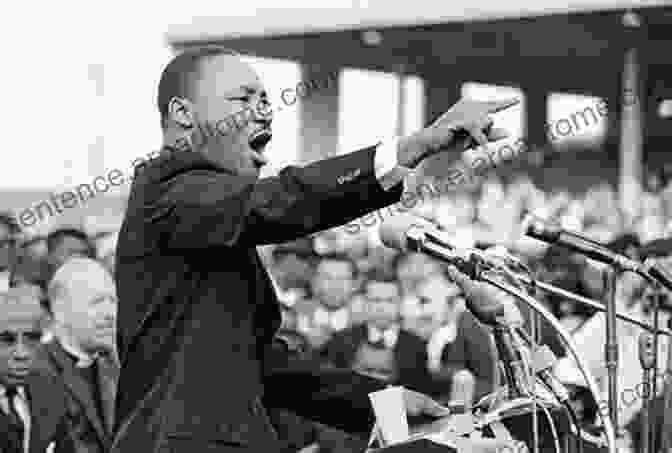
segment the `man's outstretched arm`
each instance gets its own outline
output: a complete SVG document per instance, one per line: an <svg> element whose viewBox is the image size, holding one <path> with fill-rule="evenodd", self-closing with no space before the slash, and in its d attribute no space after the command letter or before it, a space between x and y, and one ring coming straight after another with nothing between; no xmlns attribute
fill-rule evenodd
<svg viewBox="0 0 672 453"><path fill-rule="evenodd" d="M278 176L257 180L249 177L233 175L225 170L209 164L202 165L194 164L198 157L183 151L167 159L179 160L162 167L163 178L159 183L158 200L149 206L148 216L158 227L169 226L165 243L167 247L175 249L198 249L220 245L232 246L239 243L254 245L283 242L340 225L398 201L401 195L403 178L408 170L396 163L396 140L308 165L304 167L290 166L283 169ZM177 168L176 172L165 171L172 163Z"/></svg>
<svg viewBox="0 0 672 453"><path fill-rule="evenodd" d="M516 104L517 100L498 102L460 101L430 126L414 134L346 155L325 160L303 167L287 166L278 176L260 180L250 177L234 175L187 152L168 157L168 165L162 169L145 202L145 217L160 230L166 247L178 250L193 250L213 246L256 245L285 241L347 223L370 212L400 200L405 169L415 168L423 159L440 152L450 152L459 157L461 152L475 145L483 145L506 136L502 131L491 128L492 122L488 115Z"/></svg>

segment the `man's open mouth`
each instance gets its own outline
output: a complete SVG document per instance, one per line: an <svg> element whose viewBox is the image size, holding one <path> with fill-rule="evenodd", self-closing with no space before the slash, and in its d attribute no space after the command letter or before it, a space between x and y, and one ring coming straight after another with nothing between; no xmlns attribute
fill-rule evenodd
<svg viewBox="0 0 672 453"><path fill-rule="evenodd" d="M256 132L251 136L249 140L249 144L252 149L257 152L261 151L266 144L271 141L272 135L270 129L263 129Z"/></svg>

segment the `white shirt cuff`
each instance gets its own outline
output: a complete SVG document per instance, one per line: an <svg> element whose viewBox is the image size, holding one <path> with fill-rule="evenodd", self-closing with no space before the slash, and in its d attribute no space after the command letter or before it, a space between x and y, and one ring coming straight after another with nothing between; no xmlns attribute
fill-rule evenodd
<svg viewBox="0 0 672 453"><path fill-rule="evenodd" d="M403 180L412 170L398 164L397 156L398 146L398 137L381 142L378 146L375 153L374 162L375 176L380 183L384 190L389 190Z"/></svg>

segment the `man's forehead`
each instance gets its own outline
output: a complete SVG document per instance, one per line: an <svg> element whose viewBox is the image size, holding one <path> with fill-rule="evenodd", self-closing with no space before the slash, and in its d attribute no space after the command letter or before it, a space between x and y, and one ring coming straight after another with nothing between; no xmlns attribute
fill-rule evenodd
<svg viewBox="0 0 672 453"><path fill-rule="evenodd" d="M226 94L236 91L240 91L244 94L247 92L260 92L265 90L263 84L258 75L250 65L234 55L219 55L208 59L203 62L201 68L198 86L202 89L206 90L210 93L215 92L219 94Z"/></svg>
<svg viewBox="0 0 672 453"><path fill-rule="evenodd" d="M34 331L42 329L42 323L43 319L41 314L35 313L31 314L26 312L25 314L19 315L5 316L0 319L0 334L4 333L17 334Z"/></svg>

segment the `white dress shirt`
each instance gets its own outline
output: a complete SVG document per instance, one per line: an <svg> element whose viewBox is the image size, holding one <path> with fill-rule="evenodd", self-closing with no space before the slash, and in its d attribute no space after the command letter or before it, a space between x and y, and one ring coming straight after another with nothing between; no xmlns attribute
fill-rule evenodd
<svg viewBox="0 0 672 453"><path fill-rule="evenodd" d="M24 430L23 447L24 453L29 453L30 439L31 416L27 398L23 387L19 387L17 390L18 392L14 398L14 402L16 410L24 425ZM0 385L0 407L6 414L10 414L10 402L5 394L6 390L5 386Z"/></svg>
<svg viewBox="0 0 672 453"><path fill-rule="evenodd" d="M337 331L344 330L349 325L350 317L349 309L344 307L336 310L327 310L322 307L318 307L314 313L314 323L318 326L331 328L331 330Z"/></svg>
<svg viewBox="0 0 672 453"><path fill-rule="evenodd" d="M59 342L63 349L77 360L75 366L78 368L86 368L90 367L94 363L97 358L97 355L92 355L85 352L80 348L74 345L74 342L70 341L67 337L63 336L59 336Z"/></svg>
<svg viewBox="0 0 672 453"><path fill-rule="evenodd" d="M374 160L375 175L384 190L389 190L404 179L408 175L413 171L412 169L399 165L397 156L398 150L398 138L396 137L391 139L381 142L376 149Z"/></svg>
<svg viewBox="0 0 672 453"><path fill-rule="evenodd" d="M387 349L394 349L398 340L399 332L400 328L397 326L392 326L384 330L381 329L372 325L368 324L367 327L368 335L368 339L370 343L378 343L382 339Z"/></svg>
<svg viewBox="0 0 672 453"><path fill-rule="evenodd" d="M624 426L631 420L642 407L641 394L641 384L643 380L642 370L639 361L639 349L638 344L639 336L644 330L618 319L616 328L618 339L618 368L617 372L619 425ZM597 313L583 324L573 335L573 339L583 359L589 368L602 392L603 401L607 403L607 388L608 378L604 357L604 346L606 342L606 320L605 313ZM576 363L572 357L563 357L555 365L554 372L561 382L580 386L586 385ZM662 391L662 381L667 363L667 350L670 345L668 337L661 335L659 339L659 371L658 375L661 380L657 385L658 393ZM650 322L642 316L635 310L628 314L640 320Z"/></svg>

